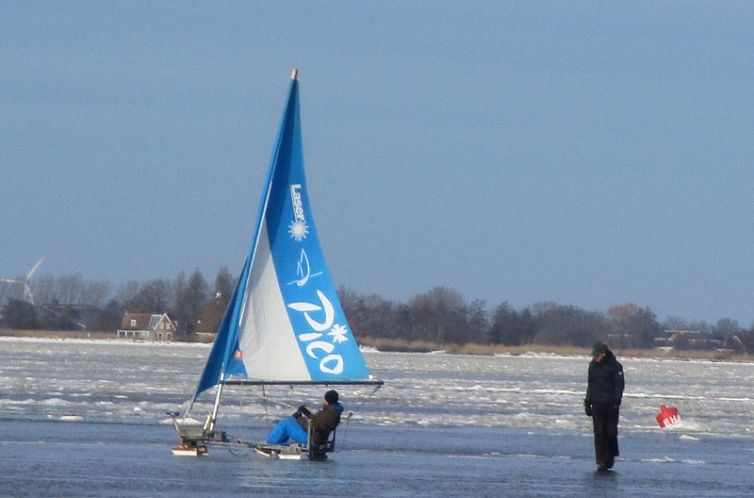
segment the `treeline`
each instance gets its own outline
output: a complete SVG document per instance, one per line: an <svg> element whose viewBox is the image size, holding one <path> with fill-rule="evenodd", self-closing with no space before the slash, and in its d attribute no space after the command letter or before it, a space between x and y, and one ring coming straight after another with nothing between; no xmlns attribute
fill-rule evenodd
<svg viewBox="0 0 754 498"><path fill-rule="evenodd" d="M199 326L203 323L206 330L216 330L235 285L234 278L224 266L218 272L211 286L200 271L196 269L188 278L183 272L174 279L157 279L145 282L131 281L114 289L109 282L88 282L78 274L59 277L45 275L33 282L32 288L35 305L23 300L4 289L6 296L0 296L0 302L5 302L0 313L2 326L13 329L81 330L112 331L119 329L124 312L139 313L167 313L176 324L178 339L191 341Z"/></svg>
<svg viewBox="0 0 754 498"><path fill-rule="evenodd" d="M661 345L682 349L701 349L724 348L747 354L754 351L754 327L744 330L735 320L721 319L714 326L704 322L691 322L675 317L660 322L649 308L630 303L613 306L604 313L584 310L574 306L554 303L540 303L518 310L503 302L488 312L483 301L475 300L468 303L459 292L443 287L438 287L414 297L405 304L387 300L377 295L365 295L341 289L341 299L351 326L362 337L459 344L476 343L516 346L529 344L589 347L597 340L604 341L616 348L651 348Z"/></svg>
<svg viewBox="0 0 754 498"><path fill-rule="evenodd" d="M445 287L438 287L415 296L405 303L392 301L375 294L364 294L348 289L339 289L340 298L349 321L357 337L450 344L478 343L513 346L531 344L588 347L596 340L606 341L615 348L650 348L663 344L678 349L726 348L745 354L754 353L754 326L746 330L733 320L721 319L714 325L703 322L691 322L675 317L660 321L649 308L630 303L616 305L603 312L584 310L574 306L554 303L539 303L518 310L504 302L491 309L481 300L467 301L459 292ZM83 329L105 331L119 329L123 313L168 313L177 325L178 339L192 340L197 330L214 331L218 326L235 285L235 278L223 266L210 284L198 269L188 276L181 272L175 279L160 279L143 282L132 281L113 289L108 282L89 282L79 275L56 277L47 275L35 280L32 287L36 305L8 295L2 297L2 325L7 328L69 330Z"/></svg>

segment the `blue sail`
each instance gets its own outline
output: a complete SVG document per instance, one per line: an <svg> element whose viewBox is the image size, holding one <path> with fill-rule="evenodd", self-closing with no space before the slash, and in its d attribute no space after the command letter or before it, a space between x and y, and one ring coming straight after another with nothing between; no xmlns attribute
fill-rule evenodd
<svg viewBox="0 0 754 498"><path fill-rule="evenodd" d="M247 259L244 265L242 273L227 307L208 358L192 399L188 411L200 393L220 383L221 371L230 370L240 372L243 367L241 362L233 361L229 356L229 352L237 348L237 327L231 327L242 305L241 300L242 292L240 292L241 285L245 280L244 276L248 274L249 260ZM231 360L227 366L227 359Z"/></svg>
<svg viewBox="0 0 754 498"><path fill-rule="evenodd" d="M246 379L257 382L331 382L368 381L371 377L345 316L323 255L313 218L305 176L301 134L298 82L295 71L268 171L266 187L260 202L259 214L249 254L197 387L194 399L203 391L219 383L234 379Z"/></svg>

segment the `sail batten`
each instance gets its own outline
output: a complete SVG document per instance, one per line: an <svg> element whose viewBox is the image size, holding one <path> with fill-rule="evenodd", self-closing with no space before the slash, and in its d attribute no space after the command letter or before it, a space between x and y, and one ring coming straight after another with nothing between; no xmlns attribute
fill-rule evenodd
<svg viewBox="0 0 754 498"><path fill-rule="evenodd" d="M381 384L372 379L346 318L324 258L312 215L304 169L298 88L298 73L294 69L286 103L271 157L249 253L192 400L192 405L200 393L221 382L230 385L253 384Z"/></svg>

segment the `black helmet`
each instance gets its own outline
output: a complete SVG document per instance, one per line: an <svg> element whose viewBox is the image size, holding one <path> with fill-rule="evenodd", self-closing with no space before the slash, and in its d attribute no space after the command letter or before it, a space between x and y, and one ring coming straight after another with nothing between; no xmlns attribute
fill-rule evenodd
<svg viewBox="0 0 754 498"><path fill-rule="evenodd" d="M338 392L334 390L330 390L325 393L324 397L325 401L329 404L333 404L337 402L338 402L339 398Z"/></svg>

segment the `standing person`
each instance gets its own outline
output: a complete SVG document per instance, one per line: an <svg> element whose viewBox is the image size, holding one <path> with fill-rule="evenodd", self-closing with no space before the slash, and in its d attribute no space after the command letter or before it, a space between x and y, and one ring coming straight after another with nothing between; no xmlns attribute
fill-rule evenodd
<svg viewBox="0 0 754 498"><path fill-rule="evenodd" d="M311 425L312 433L312 444L317 445L324 445L331 431L335 429L339 423L344 407L339 401L339 394L334 390L330 390L325 393L323 406L321 410L314 414L303 405L291 416L279 420L267 437L267 444L280 444L285 443L290 439L300 444L306 444L308 439L308 429Z"/></svg>
<svg viewBox="0 0 754 498"><path fill-rule="evenodd" d="M592 349L592 360L589 365L588 374L588 384L584 403L586 415L592 417L593 421L594 441L597 467L599 471L605 471L612 468L614 464L614 457L619 455L617 435L618 431L619 412L624 386L624 377L622 365L618 362L612 351L604 343L596 342Z"/></svg>

